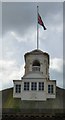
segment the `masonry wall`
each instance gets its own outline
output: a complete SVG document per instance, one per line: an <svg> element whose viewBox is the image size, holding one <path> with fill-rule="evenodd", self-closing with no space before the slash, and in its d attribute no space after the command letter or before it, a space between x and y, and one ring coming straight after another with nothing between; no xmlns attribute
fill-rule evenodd
<svg viewBox="0 0 65 120"><path fill-rule="evenodd" d="M32 64L34 60L39 60L40 64L40 72L42 72L44 77L48 78L49 76L49 70L48 57L45 55L29 55L26 57L25 70L25 74L28 74L31 70L32 72Z"/></svg>

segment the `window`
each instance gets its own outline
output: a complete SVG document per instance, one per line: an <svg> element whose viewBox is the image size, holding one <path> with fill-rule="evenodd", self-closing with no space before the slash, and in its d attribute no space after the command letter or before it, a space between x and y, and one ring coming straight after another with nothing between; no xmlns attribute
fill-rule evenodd
<svg viewBox="0 0 65 120"><path fill-rule="evenodd" d="M27 90L29 90L29 82L24 82L24 88L25 92Z"/></svg>
<svg viewBox="0 0 65 120"><path fill-rule="evenodd" d="M31 90L37 90L37 83L36 82L32 82L31 85Z"/></svg>
<svg viewBox="0 0 65 120"><path fill-rule="evenodd" d="M39 89L40 91L44 90L44 82L39 82Z"/></svg>
<svg viewBox="0 0 65 120"><path fill-rule="evenodd" d="M15 90L16 92L17 93L21 93L21 85L19 84L17 85L16 86Z"/></svg>
<svg viewBox="0 0 65 120"><path fill-rule="evenodd" d="M33 63L32 67L32 71L40 71L40 62L37 60L36 59Z"/></svg>
<svg viewBox="0 0 65 120"><path fill-rule="evenodd" d="M40 71L40 67L36 66L35 65L32 69L32 71Z"/></svg>
<svg viewBox="0 0 65 120"><path fill-rule="evenodd" d="M48 93L53 93L53 85L48 85Z"/></svg>

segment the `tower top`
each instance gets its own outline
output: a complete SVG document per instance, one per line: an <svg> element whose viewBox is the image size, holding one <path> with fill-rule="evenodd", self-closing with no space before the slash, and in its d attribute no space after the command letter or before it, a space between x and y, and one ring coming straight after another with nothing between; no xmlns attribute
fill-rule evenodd
<svg viewBox="0 0 65 120"><path fill-rule="evenodd" d="M44 55L48 57L48 62L49 60L49 54L46 52L44 52L38 49L36 49L30 52L25 53L24 57L26 62L26 57L29 55Z"/></svg>

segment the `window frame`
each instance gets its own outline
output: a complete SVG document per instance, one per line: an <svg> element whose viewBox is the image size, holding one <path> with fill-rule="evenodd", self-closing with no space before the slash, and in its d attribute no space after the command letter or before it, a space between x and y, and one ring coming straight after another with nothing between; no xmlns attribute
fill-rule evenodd
<svg viewBox="0 0 65 120"><path fill-rule="evenodd" d="M37 72L35 71L40 71L40 67L38 66L32 66L32 71Z"/></svg>
<svg viewBox="0 0 65 120"><path fill-rule="evenodd" d="M40 91L44 91L44 82L39 82L38 85L38 90Z"/></svg>
<svg viewBox="0 0 65 120"><path fill-rule="evenodd" d="M16 84L15 87L15 92L17 93L21 93L21 84Z"/></svg>
<svg viewBox="0 0 65 120"><path fill-rule="evenodd" d="M28 82L24 82L24 91L29 91L30 87L30 83Z"/></svg>
<svg viewBox="0 0 65 120"><path fill-rule="evenodd" d="M49 94L53 94L54 92L54 85L51 84L51 86L49 83L48 88L48 92Z"/></svg>
<svg viewBox="0 0 65 120"><path fill-rule="evenodd" d="M31 91L37 91L37 82L31 82Z"/></svg>
<svg viewBox="0 0 65 120"><path fill-rule="evenodd" d="M38 60L34 60L32 66L32 71L37 72L35 71L40 71L40 61Z"/></svg>

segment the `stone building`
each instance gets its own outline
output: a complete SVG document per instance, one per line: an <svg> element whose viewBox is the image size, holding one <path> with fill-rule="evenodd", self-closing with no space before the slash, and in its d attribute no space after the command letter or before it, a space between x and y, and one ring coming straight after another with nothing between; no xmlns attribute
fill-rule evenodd
<svg viewBox="0 0 65 120"><path fill-rule="evenodd" d="M21 100L39 101L46 101L48 99L55 99L56 97L56 80L50 80L49 71L49 62L50 64L49 60L50 62L49 58L49 54L40 50L36 49L30 52L28 52L24 55L25 61L25 71L24 76L20 79L22 80L13 80L14 87L13 90L13 97L16 98L21 98Z"/></svg>

